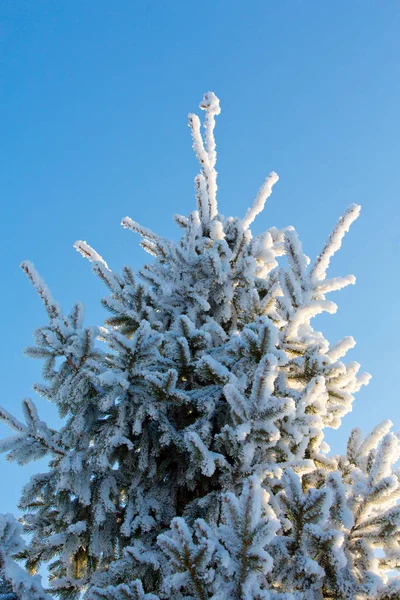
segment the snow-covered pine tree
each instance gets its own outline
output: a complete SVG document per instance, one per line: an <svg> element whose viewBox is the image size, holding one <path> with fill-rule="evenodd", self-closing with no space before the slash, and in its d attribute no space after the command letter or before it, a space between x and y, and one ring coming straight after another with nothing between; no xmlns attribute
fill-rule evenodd
<svg viewBox="0 0 400 600"><path fill-rule="evenodd" d="M324 427L339 428L343 416L351 410L353 395L370 377L358 374L359 364L341 360L355 341L349 336L332 346L310 323L321 312L335 313L337 307L326 295L356 281L353 276L325 278L330 261L360 209L350 205L312 266L292 226L282 230L271 228L254 238L249 227L262 210L278 176L270 173L244 217L226 219L217 211L214 126L220 110L218 97L208 92L200 105L205 112L204 136L198 116L189 115L195 153L202 167L196 183L197 209L188 216L174 216L184 233L176 244L125 217L121 224L142 237L141 245L154 259L135 277L128 266L121 275L113 273L101 256L83 241L74 244L109 289L109 296L101 301L111 315L101 327L85 328L82 305L76 305L65 315L30 262L21 264L43 301L49 321L35 332L35 345L25 352L44 361L43 382L34 386L35 391L56 405L65 425L57 432L41 421L32 399L23 400L24 423L2 409L0 418L16 432L1 443L0 449L19 464L48 455L49 471L34 476L22 491L20 506L26 543L21 538L22 527L8 514L0 519L0 566L6 598L45 600L51 598L97 600L213 599L261 600L400 599L400 579L390 576L400 562L400 479L395 464L400 454L400 440L386 420L364 439L358 429L352 432L345 456L331 456L324 440ZM49 589L44 591L35 572L44 563L50 572Z"/></svg>

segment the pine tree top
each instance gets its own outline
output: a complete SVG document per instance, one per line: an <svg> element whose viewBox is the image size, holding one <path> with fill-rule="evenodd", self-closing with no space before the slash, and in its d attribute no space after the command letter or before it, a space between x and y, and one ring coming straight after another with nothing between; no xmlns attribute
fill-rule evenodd
<svg viewBox="0 0 400 600"><path fill-rule="evenodd" d="M355 343L349 336L332 345L312 325L312 318L323 312L334 313L338 307L326 295L355 282L354 276L327 278L329 263L361 208L352 204L338 222L322 250L313 263L303 252L295 228L273 228L254 237L249 226L263 209L279 177L273 172L267 177L243 218L223 217L217 209L215 118L220 112L219 99L210 91L199 105L205 112L203 135L199 117L189 114L194 149L202 170L195 180L197 207L188 217L174 216L183 233L178 242L168 240L126 217L121 224L141 236L141 245L153 258L136 276L128 266L119 276L92 247L80 240L75 245L110 291L102 303L111 315L101 327L84 327L83 306L79 303L66 315L30 262L21 265L43 301L50 322L34 332L35 344L25 352L44 361L43 381L34 390L57 406L65 424L56 432L41 420L33 400L23 400L25 424L0 408L0 416L17 434L1 442L0 449L20 464L49 455L49 471L35 475L23 490L20 505L29 542L24 545L12 517L0 518L0 571L20 600L76 599L100 599L263 600L398 599L400 583L387 575L398 567L400 534L400 474L395 465L400 455L399 435L392 434L390 421L382 422L365 440L357 429L352 432L345 456L332 456L324 439L324 428L338 428L344 415L351 410L354 394L371 376L359 373L360 364L341 360ZM50 571L50 589L48 593L14 561L24 559L30 574L45 562Z"/></svg>

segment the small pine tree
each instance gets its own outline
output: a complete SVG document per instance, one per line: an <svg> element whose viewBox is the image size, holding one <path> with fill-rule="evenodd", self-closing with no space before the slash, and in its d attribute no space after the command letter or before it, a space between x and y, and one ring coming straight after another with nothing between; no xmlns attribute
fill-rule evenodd
<svg viewBox="0 0 400 600"><path fill-rule="evenodd" d="M121 275L113 273L101 256L83 241L75 245L110 291L102 303L111 315L101 327L84 327L82 306L78 303L65 315L30 262L21 264L43 301L49 321L35 332L35 345L25 350L28 356L44 360L43 382L33 386L37 393L56 405L65 424L57 432L41 420L32 399L23 400L24 423L1 408L0 418L16 432L0 444L9 459L20 464L48 455L49 471L35 475L23 489L20 502L27 542L21 540L22 527L8 514L0 519L0 569L8 592L20 600L76 599L95 600L180 600L329 600L360 599L386 600L400 598L400 580L390 576L400 562L400 476L394 465L400 455L400 440L386 420L364 439L359 430L352 431L345 456L330 456L323 429L340 427L342 417L351 410L353 394L369 381L369 374L359 374L359 364L341 360L355 341L349 336L332 346L311 324L311 318L322 312L334 313L338 307L325 295L355 282L354 276L325 278L330 261L360 209L350 205L312 266L292 227L280 230L273 227L254 237L249 227L262 210L278 176L270 173L243 219L222 216L217 209L215 118L221 111L215 94L207 93L200 106L205 111L204 136L198 116L189 115L195 153L202 167L196 183L197 209L188 216L174 216L184 234L175 244L126 217L121 224L142 237L141 245L154 259L135 276L128 266ZM44 591L35 572L44 563L49 570L49 589Z"/></svg>

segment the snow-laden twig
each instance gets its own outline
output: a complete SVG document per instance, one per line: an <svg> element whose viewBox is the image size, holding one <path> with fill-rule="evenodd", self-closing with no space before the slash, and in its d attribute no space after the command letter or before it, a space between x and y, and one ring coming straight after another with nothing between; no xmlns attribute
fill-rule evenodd
<svg viewBox="0 0 400 600"><path fill-rule="evenodd" d="M22 270L25 272L35 288L43 302L48 313L50 318L54 318L59 317L61 313L61 309L57 302L54 299L49 289L44 281L36 270L32 262L29 261L25 261L20 264Z"/></svg>
<svg viewBox="0 0 400 600"><path fill-rule="evenodd" d="M271 172L266 179L263 184L260 188L255 200L253 204L247 211L245 216L242 220L242 225L244 229L247 229L255 219L257 215L263 211L266 201L272 193L272 189L275 183L279 180L279 176L275 172Z"/></svg>
<svg viewBox="0 0 400 600"><path fill-rule="evenodd" d="M143 237L156 242L161 239L159 235L153 232L149 229L142 226L138 223L134 221L129 217L122 218L121 224L125 229L129 229Z"/></svg>
<svg viewBox="0 0 400 600"><path fill-rule="evenodd" d="M79 240L74 243L74 247L83 257L87 259L91 262L98 262L102 264L108 270L108 266L105 260L98 254L96 250L95 250L84 241Z"/></svg>
<svg viewBox="0 0 400 600"><path fill-rule="evenodd" d="M216 147L214 134L215 122L215 116L219 115L221 111L219 104L219 100L214 93L208 92L204 97L200 104L200 108L205 110L206 114L204 126L205 128L205 138L204 142L201 133L201 125L199 117L194 114L189 114L189 125L192 131L193 147L199 162L202 168L202 173L195 178L199 210L203 223L206 224L217 215L217 172L215 168L216 160Z"/></svg>
<svg viewBox="0 0 400 600"><path fill-rule="evenodd" d="M330 235L321 253L318 257L311 271L310 275L313 282L316 282L324 280L326 276L326 272L331 259L341 246L344 235L348 232L351 225L358 217L360 213L361 207L356 204L351 204L341 218Z"/></svg>

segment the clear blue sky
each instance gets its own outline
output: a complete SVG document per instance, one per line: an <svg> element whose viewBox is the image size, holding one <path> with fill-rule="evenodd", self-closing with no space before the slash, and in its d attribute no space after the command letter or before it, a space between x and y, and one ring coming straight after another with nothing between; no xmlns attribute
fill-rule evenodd
<svg viewBox="0 0 400 600"><path fill-rule="evenodd" d="M71 248L75 239L83 239L95 247L115 270L128 263L137 269L146 258L135 236L119 227L120 218L127 215L168 237L178 235L170 215L177 212L187 214L194 208L193 179L197 170L187 126L187 113L196 110L203 93L211 89L221 98L222 111L217 125L220 208L224 214L243 215L266 174L274 168L281 177L263 215L256 221L256 232L271 226L295 225L308 255L315 257L341 212L352 202L362 203L363 210L332 265L330 275L356 274L358 284L330 296L340 305L337 315L321 318L318 323L332 342L352 334L358 343L348 356L374 375L369 387L358 394L352 414L347 416L340 431L327 435L333 449L341 452L350 428L359 425L367 432L377 421L389 417L400 428L399 394L396 378L399 362L399 274L400 246L399 181L400 135L400 3L396 0L317 0L199 1L11 0L0 2L1 86L1 265L1 403L20 415L20 400L31 393L31 384L41 376L39 364L22 356L22 349L31 342L31 330L45 322L44 308L18 266L22 259L32 259L65 309L79 298L87 304L87 323L96 324L104 317L98 302L104 290L91 273L89 265ZM16 467L0 457L1 483L7 482L7 492L0 495L0 511L13 511L21 485L38 466ZM53 409L40 398L37 403L42 416L54 421Z"/></svg>

